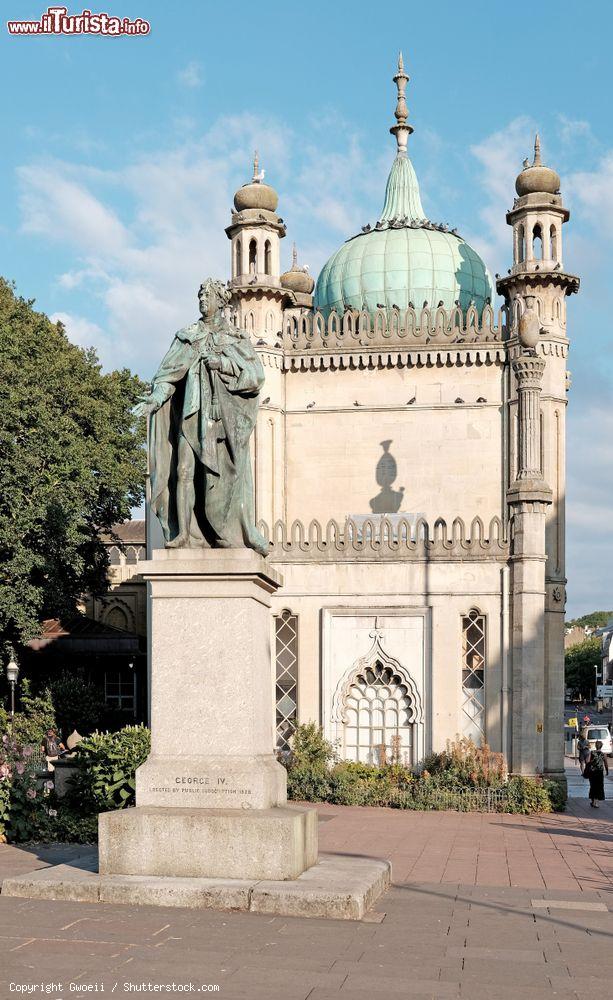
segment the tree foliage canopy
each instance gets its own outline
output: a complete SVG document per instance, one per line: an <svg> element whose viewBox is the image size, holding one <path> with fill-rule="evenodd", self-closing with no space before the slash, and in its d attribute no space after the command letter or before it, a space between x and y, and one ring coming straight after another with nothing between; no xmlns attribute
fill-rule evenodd
<svg viewBox="0 0 613 1000"><path fill-rule="evenodd" d="M581 627L598 628L606 625L613 616L613 611L594 611L594 612L584 615L576 619L569 620L565 624L568 629L572 628L576 626Z"/></svg>
<svg viewBox="0 0 613 1000"><path fill-rule="evenodd" d="M38 634L40 619L70 614L83 591L99 592L105 587L107 555L99 533L130 517L131 508L142 503L145 476L144 427L132 417L131 410L144 384L126 369L104 374L94 350L76 347L67 338L61 324L53 324L45 314L33 310L33 303L17 297L9 284L0 277L0 644L17 645Z"/></svg>
<svg viewBox="0 0 613 1000"><path fill-rule="evenodd" d="M587 696L596 690L594 665L600 666L602 656L600 638L590 638L571 647L565 651L565 680L566 686Z"/></svg>

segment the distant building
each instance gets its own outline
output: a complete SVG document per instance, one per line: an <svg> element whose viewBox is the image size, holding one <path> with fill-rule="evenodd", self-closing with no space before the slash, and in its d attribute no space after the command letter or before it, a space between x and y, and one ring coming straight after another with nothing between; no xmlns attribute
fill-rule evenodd
<svg viewBox="0 0 613 1000"><path fill-rule="evenodd" d="M566 650L585 641L592 636L593 630L586 626L580 626L576 625L569 629L565 629L564 646L565 650Z"/></svg>
<svg viewBox="0 0 613 1000"><path fill-rule="evenodd" d="M606 625L593 631L593 636L601 639L601 657L602 669L601 676L603 684L613 684L613 620Z"/></svg>

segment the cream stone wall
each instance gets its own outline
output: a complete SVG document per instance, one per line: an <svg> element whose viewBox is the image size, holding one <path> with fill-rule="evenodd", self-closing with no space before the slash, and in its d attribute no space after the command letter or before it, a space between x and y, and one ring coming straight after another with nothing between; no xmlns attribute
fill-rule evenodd
<svg viewBox="0 0 613 1000"><path fill-rule="evenodd" d="M333 696L339 678L353 665L355 646L338 653L334 662L325 662L323 619L339 609L372 621L373 615L394 615L423 622L422 643L405 639L390 645L388 651L416 675L424 708L423 752L445 748L446 741L462 731L462 654L461 617L475 607L486 616L486 666L485 687L487 738L496 751L508 746L509 694L503 694L503 658L508 648L508 617L504 613L501 579L505 562L495 559L470 562L433 561L361 562L274 561L273 565L284 577L284 588L273 599L273 614L286 609L299 616L299 669L298 714L300 721L316 720L326 725L331 736L330 714ZM366 628L360 655L366 655L370 641ZM387 649L383 624L383 645Z"/></svg>
<svg viewBox="0 0 613 1000"><path fill-rule="evenodd" d="M267 350L261 353L266 375L265 386L253 453L255 473L257 517L269 524L280 518L287 521L340 518L352 513L370 513L370 501L380 493L374 473L383 452L381 441L392 441L388 449L397 462L398 476L391 489L405 488L400 511L425 513L429 517L472 519L477 512L485 519L503 515L506 484L504 473L506 434L503 406L504 370L501 364L422 368L387 367L378 369L334 371L281 371L278 356Z"/></svg>

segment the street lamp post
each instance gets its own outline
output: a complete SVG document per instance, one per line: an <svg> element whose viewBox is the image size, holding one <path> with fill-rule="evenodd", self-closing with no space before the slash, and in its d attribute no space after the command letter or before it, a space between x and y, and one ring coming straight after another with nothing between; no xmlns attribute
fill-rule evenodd
<svg viewBox="0 0 613 1000"><path fill-rule="evenodd" d="M11 722L13 721L15 710L15 689L19 673L19 667L15 660L12 657L6 669L7 679L11 689Z"/></svg>

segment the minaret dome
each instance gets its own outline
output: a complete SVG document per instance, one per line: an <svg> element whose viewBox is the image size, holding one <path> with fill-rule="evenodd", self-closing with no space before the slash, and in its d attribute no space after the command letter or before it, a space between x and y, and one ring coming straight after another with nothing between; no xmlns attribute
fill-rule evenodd
<svg viewBox="0 0 613 1000"><path fill-rule="evenodd" d="M265 170L259 170L258 152L254 153L254 168L252 180L238 189L234 196L234 208L239 212L250 209L257 209L275 212L278 204L278 193L269 185L264 183Z"/></svg>

